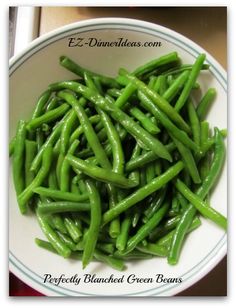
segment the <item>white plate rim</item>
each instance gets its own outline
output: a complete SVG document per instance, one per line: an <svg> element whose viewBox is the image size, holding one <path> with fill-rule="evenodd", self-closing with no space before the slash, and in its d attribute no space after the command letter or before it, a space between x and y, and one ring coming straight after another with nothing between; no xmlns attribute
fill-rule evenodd
<svg viewBox="0 0 236 308"><path fill-rule="evenodd" d="M15 56L10 59L10 63L9 76L25 61L34 53L47 46L46 42L52 43L74 32L79 33L86 32L90 29L92 30L105 29L116 29L114 28L136 31L138 28L140 32L147 33L154 35L162 36L167 40L179 46L195 57L200 53L204 53L208 56L206 63L210 63L210 70L218 80L225 92L227 92L227 74L220 64L206 51L201 47L186 37L168 28L155 24L135 19L121 18L97 18L76 22L62 27L52 31L36 39L28 45L29 46ZM154 292L166 285L145 291L117 296L166 296L165 293L172 296L186 289L201 279L215 267L222 259L225 255L227 250L227 237L225 233L224 235L212 250L207 256L204 261L199 262L194 274L190 276L181 284L164 288L162 292ZM34 273L30 269L32 276L28 274L29 269L23 264L9 251L9 267L12 272L24 282L46 295L53 296L72 296L68 293L77 293L77 296L110 296L105 294L103 295L76 292L66 289L67 293L64 293L59 290L64 288L51 286L41 285L39 281L35 280ZM192 271L196 266L195 266L184 275ZM184 43L184 49L182 45Z"/></svg>

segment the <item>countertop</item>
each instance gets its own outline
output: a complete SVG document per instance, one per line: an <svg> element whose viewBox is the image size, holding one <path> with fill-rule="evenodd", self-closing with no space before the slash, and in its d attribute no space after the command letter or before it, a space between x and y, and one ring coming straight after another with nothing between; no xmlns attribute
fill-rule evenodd
<svg viewBox="0 0 236 308"><path fill-rule="evenodd" d="M171 7L110 7L41 7L40 10L39 36L61 26L78 21L92 18L103 17L123 17L139 19L152 22L167 27L180 33L197 43L215 57L226 70L227 66L227 9L224 7ZM194 285L176 296L227 296L227 257L225 257L209 274ZM35 296L40 295L20 282L15 276L10 276L10 295L30 295ZM19 292L19 288L23 290L23 294Z"/></svg>

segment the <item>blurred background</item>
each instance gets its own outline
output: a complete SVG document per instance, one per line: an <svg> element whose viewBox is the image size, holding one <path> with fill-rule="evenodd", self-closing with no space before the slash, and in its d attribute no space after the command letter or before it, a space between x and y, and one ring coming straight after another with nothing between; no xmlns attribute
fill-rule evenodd
<svg viewBox="0 0 236 308"><path fill-rule="evenodd" d="M9 10L9 58L23 49L34 39L50 31L67 24L86 19L104 17L122 17L139 19L155 23L166 27L176 31L192 40L206 50L226 69L227 67L227 7L11 7ZM225 257L208 275L190 288L176 296L227 296L227 258ZM40 296L41 294L27 286L16 277L10 273L9 280L9 294L12 296Z"/></svg>

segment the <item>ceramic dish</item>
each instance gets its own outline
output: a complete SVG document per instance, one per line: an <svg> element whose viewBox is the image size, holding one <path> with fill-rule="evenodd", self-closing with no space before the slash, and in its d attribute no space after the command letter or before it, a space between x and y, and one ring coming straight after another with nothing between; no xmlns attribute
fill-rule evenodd
<svg viewBox="0 0 236 308"><path fill-rule="evenodd" d="M210 72L202 73L199 81L203 92L210 87L215 87L217 91L217 98L207 117L212 127L217 126L221 128L227 128L227 90L226 73L213 57L193 42L178 33L158 25L141 21L128 19L107 18L83 21L63 27L39 38L34 41L20 54L11 59L10 64L9 121L11 138L14 134L17 121L22 118L27 119L31 112L36 99L49 83L61 80L75 78L73 74L60 67L58 60L61 55L67 55L88 69L113 76L121 66L131 70L141 64L160 55L173 51L177 51L185 63L193 63L195 58L202 52L207 53L207 61L210 65ZM97 263L92 263L83 271L79 261L71 261L45 251L36 246L34 242L34 237L44 237L34 217L20 215L16 201L10 170L9 189L9 236L10 270L17 276L30 286L48 296L172 296L191 286L213 269L226 253L227 242L225 233L209 221L202 219L202 226L193 232L184 245L179 263L175 266L168 265L166 259L156 258L135 262L129 262L127 268L124 272L119 272ZM212 205L223 214L227 216L227 181L226 172L227 168L225 164L220 180L212 196ZM124 46L110 47L88 46L92 38L98 41L110 41L127 40L131 42L158 42L155 47L130 47ZM119 283L85 283L84 274L94 274L98 277L108 278L112 275L124 281ZM74 277L81 278L80 283L76 284L76 279L67 283L54 284L49 282L44 282L45 274L50 274L54 277ZM182 283L169 283L155 282L155 277L159 274L166 278L182 278ZM129 275L135 275L136 278L153 278L154 282L132 283L127 282ZM76 42L84 46L74 46Z"/></svg>

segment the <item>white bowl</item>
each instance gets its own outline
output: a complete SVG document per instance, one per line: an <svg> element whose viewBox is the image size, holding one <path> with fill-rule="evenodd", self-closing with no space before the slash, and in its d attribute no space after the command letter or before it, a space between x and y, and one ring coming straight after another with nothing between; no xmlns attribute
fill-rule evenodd
<svg viewBox="0 0 236 308"><path fill-rule="evenodd" d="M131 70L149 60L172 51L177 51L185 63L193 63L197 55L204 52L207 56L207 61L210 65L210 72L202 73L199 79L203 92L210 87L215 87L217 91L217 98L207 117L212 127L226 128L227 122L226 73L218 63L203 49L185 37L173 31L158 25L137 20L113 18L103 18L79 22L61 28L39 38L34 41L20 54L10 60L10 137L14 135L17 121L22 118L26 120L31 113L36 99L49 84L56 81L74 78L75 75L67 71L59 65L59 57L66 54L83 66L96 72L113 76L121 66ZM157 258L135 262L129 262L128 267L123 273L119 272L97 263L92 263L83 271L80 262L73 262L38 248L34 242L34 237L44 237L34 217L20 215L17 205L10 171L9 198L9 230L10 270L17 276L30 286L48 296L89 296L93 295L106 296L172 296L182 291L195 283L213 269L226 253L227 242L225 233L209 221L202 219L202 226L193 232L187 239L182 251L179 263L175 266L168 265L166 259ZM117 41L121 38L134 42L161 42L161 47L92 47L87 44L92 37L102 41ZM212 206L226 215L227 211L227 181L225 164L219 183L212 196ZM105 278L112 274L119 279L123 275L123 283L85 283L83 275L90 273ZM77 275L81 280L79 284L69 283L61 283L57 285L48 282L44 283L44 274L50 274L54 277ZM162 274L165 278L176 277L182 277L182 283L165 283L155 282L155 274ZM145 283L128 283L127 278L132 274L139 278L153 278L153 282ZM83 47L68 47L68 41L73 37L79 40Z"/></svg>

